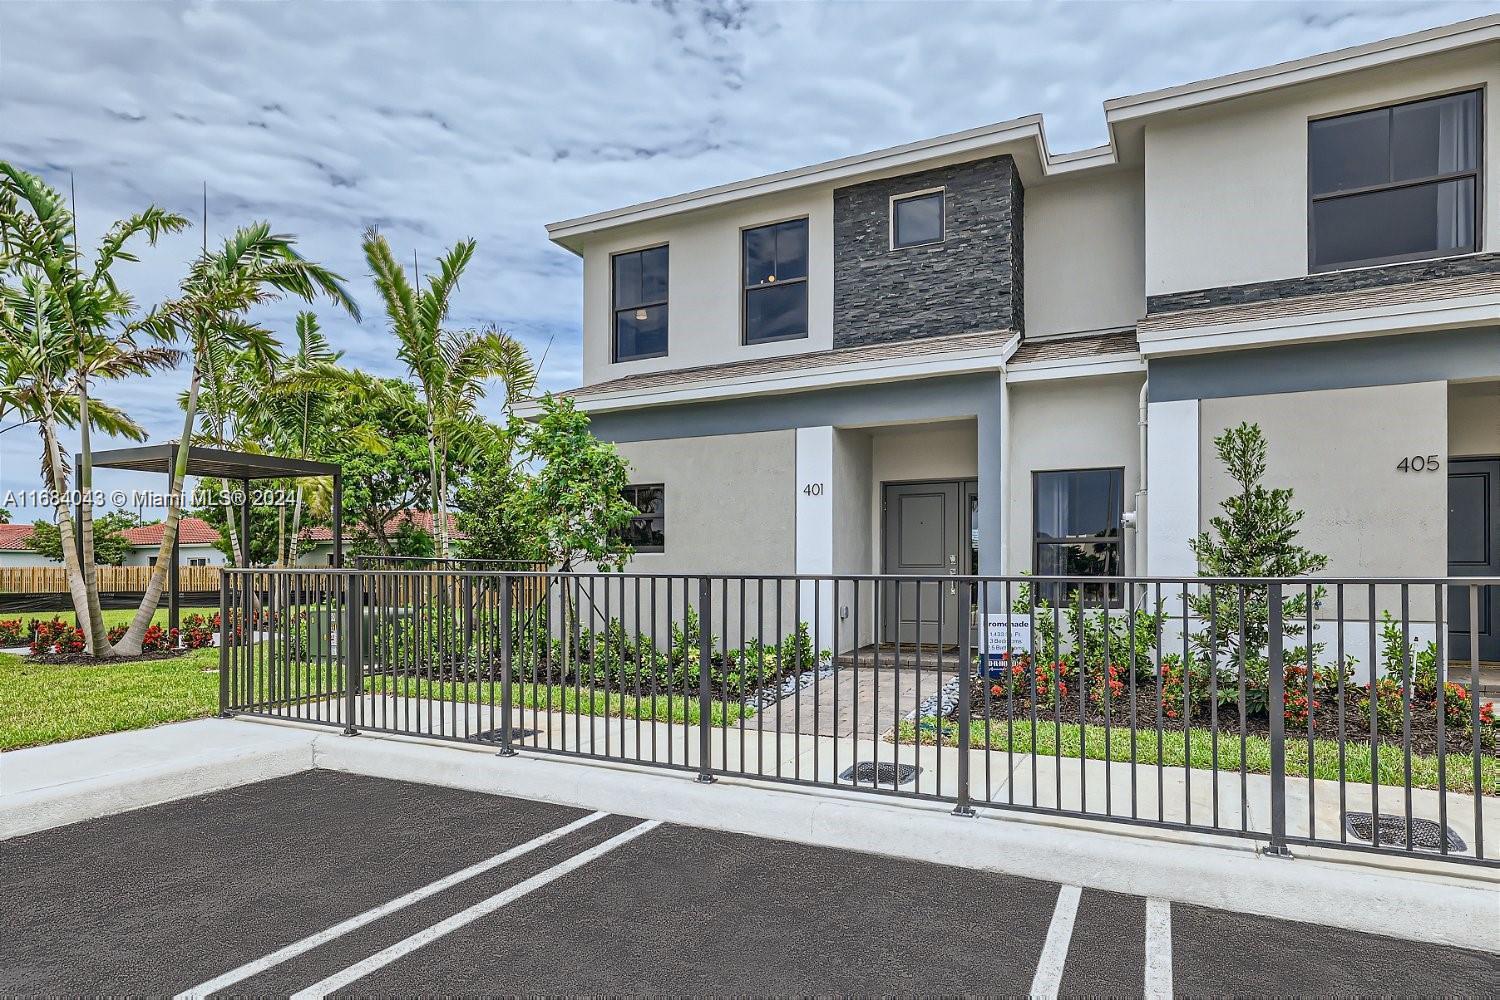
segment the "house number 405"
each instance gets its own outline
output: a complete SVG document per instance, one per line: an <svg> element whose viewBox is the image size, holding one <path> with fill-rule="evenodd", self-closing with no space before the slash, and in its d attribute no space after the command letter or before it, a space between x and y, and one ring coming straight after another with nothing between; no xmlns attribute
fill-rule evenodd
<svg viewBox="0 0 1500 1000"><path fill-rule="evenodd" d="M1437 455L1417 455L1402 458L1396 465L1397 471L1418 473L1425 472L1437 472L1441 466Z"/></svg>

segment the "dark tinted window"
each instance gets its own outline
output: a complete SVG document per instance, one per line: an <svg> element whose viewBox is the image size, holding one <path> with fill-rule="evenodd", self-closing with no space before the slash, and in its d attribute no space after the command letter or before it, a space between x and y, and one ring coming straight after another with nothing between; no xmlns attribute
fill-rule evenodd
<svg viewBox="0 0 1500 1000"><path fill-rule="evenodd" d="M807 333L808 232L806 218L743 231L742 235L744 291L744 339L746 344L805 337Z"/></svg>
<svg viewBox="0 0 1500 1000"><path fill-rule="evenodd" d="M613 255L612 260L614 327L614 361L621 361L664 356L667 352L668 246Z"/></svg>
<svg viewBox="0 0 1500 1000"><path fill-rule="evenodd" d="M1036 473L1034 478L1035 574L1047 576L1120 576L1122 569L1123 470L1117 468ZM1085 603L1095 605L1105 601L1116 606L1121 596L1118 584L1093 584L1074 582L1038 585L1038 594L1055 605L1066 604L1082 593Z"/></svg>
<svg viewBox="0 0 1500 1000"><path fill-rule="evenodd" d="M640 513L632 519L622 532L623 540L638 552L663 552L665 543L664 484L627 486L623 494L625 500L635 506Z"/></svg>
<svg viewBox="0 0 1500 1000"><path fill-rule="evenodd" d="M1476 91L1311 122L1309 126L1310 268L1318 269L1391 260L1416 259L1473 251L1478 247L1476 226L1478 193L1480 100Z"/></svg>
<svg viewBox="0 0 1500 1000"><path fill-rule="evenodd" d="M940 191L894 200L892 207L892 246L897 248L941 242L944 238L944 193Z"/></svg>

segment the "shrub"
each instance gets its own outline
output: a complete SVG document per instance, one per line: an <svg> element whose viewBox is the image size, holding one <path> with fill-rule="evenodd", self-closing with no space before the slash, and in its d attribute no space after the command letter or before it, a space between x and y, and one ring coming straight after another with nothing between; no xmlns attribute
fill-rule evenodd
<svg viewBox="0 0 1500 1000"><path fill-rule="evenodd" d="M193 650L205 648L212 644L215 633L202 624L195 627L191 627L182 632L183 645L186 649Z"/></svg>
<svg viewBox="0 0 1500 1000"><path fill-rule="evenodd" d="M65 652L65 648L59 648L60 643L66 646L71 645L72 633L77 631L81 639L81 631L56 616L49 621L31 619L29 626L30 641L29 647L32 654L51 652Z"/></svg>
<svg viewBox="0 0 1500 1000"><path fill-rule="evenodd" d="M0 619L0 646L17 646L29 641L29 636L20 619Z"/></svg>

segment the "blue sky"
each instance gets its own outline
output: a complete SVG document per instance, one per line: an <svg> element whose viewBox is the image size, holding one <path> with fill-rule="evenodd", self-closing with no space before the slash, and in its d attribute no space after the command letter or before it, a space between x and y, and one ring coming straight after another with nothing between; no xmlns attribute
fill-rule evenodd
<svg viewBox="0 0 1500 1000"><path fill-rule="evenodd" d="M1105 142L1101 101L1489 13L1496 4L1454 3L708 3L36 3L0 2L0 155L64 187L73 172L85 244L113 220L153 202L198 218L202 186L208 185L210 241L259 218L300 237L303 251L344 273L367 315L358 324L320 305L325 328L351 364L376 373L400 374L357 245L362 229L378 224L401 256L427 262L458 238L474 236L480 249L456 300L455 326L495 322L545 357L543 385L563 389L578 381L581 273L577 259L546 241L545 222L1027 114L1042 113L1054 152ZM181 432L176 401L185 371L105 388L163 441ZM168 294L203 236L197 228L146 253L124 275L144 307ZM39 487L36 434L27 428L0 433L0 493ZM294 305L267 306L264 321L289 332ZM159 486L116 472L98 483L105 489ZM18 521L43 512L17 508Z"/></svg>

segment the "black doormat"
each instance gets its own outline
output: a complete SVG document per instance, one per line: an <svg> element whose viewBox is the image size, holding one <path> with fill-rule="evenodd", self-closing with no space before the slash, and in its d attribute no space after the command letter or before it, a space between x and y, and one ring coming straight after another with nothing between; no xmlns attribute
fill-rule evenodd
<svg viewBox="0 0 1500 1000"><path fill-rule="evenodd" d="M1445 831L1448 852L1462 852L1467 850L1465 842L1450 826L1446 828L1431 820L1413 817L1411 821L1412 848L1437 852L1442 849L1442 838ZM1379 840L1381 846L1407 848L1407 821L1404 815L1380 814L1378 818ZM1372 828L1372 814L1368 812L1345 812L1344 817L1345 828L1351 837L1370 843L1374 843L1374 832Z"/></svg>
<svg viewBox="0 0 1500 1000"><path fill-rule="evenodd" d="M912 782L921 771L920 767L909 764L896 764L889 762L859 762L844 770L839 776L839 780L857 784L898 786Z"/></svg>

